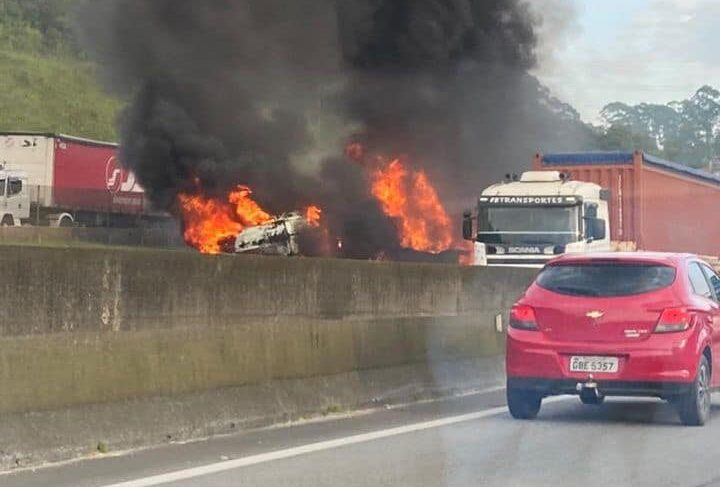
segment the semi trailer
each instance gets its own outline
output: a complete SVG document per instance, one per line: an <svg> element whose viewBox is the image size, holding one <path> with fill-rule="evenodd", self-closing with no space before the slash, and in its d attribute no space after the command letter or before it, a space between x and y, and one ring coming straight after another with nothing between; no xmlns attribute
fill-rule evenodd
<svg viewBox="0 0 720 487"><path fill-rule="evenodd" d="M159 213L153 211L134 175L118 162L118 148L116 144L63 135L30 133L5 132L0 134L0 223L4 226L37 225L42 226L133 226L142 218L165 217Z"/></svg>
<svg viewBox="0 0 720 487"><path fill-rule="evenodd" d="M596 152L535 155L532 170L517 176L510 175L502 182L487 188L481 193L475 212L465 212L463 223L463 236L474 243L474 264L480 265L540 266L560 254L621 250L688 252L709 256L720 255L720 227L715 222L720 203L720 176L636 151L632 152Z"/></svg>

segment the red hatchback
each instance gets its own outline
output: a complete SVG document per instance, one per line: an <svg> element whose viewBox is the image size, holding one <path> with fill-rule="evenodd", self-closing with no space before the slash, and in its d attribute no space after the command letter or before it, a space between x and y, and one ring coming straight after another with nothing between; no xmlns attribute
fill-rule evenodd
<svg viewBox="0 0 720 487"><path fill-rule="evenodd" d="M674 403L684 424L701 426L710 418L710 390L720 385L720 374L711 373L720 365L720 277L704 262L693 255L637 252L563 256L548 264L512 309L507 342L507 400L512 417L529 420L537 415L544 397L563 394L577 394L585 404L600 404L606 396L657 396Z"/></svg>

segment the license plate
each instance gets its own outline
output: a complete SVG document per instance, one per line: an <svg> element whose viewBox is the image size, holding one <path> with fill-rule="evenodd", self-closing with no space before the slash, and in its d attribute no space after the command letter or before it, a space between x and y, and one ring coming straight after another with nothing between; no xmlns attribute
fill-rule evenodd
<svg viewBox="0 0 720 487"><path fill-rule="evenodd" d="M613 374L618 372L619 363L619 359L616 357L581 356L580 356L572 356L570 359L570 372L581 372L607 374Z"/></svg>

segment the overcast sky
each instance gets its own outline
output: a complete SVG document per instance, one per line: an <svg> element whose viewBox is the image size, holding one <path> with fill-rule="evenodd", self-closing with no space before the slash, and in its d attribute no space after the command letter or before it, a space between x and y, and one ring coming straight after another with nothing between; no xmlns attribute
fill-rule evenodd
<svg viewBox="0 0 720 487"><path fill-rule="evenodd" d="M544 21L541 33L543 44L541 65L535 73L558 97L574 106L586 121L597 121L598 113L605 104L614 101L630 103L646 102L663 103L688 97L702 85L707 84L720 88L720 12L720 0L531 0L542 13Z"/></svg>

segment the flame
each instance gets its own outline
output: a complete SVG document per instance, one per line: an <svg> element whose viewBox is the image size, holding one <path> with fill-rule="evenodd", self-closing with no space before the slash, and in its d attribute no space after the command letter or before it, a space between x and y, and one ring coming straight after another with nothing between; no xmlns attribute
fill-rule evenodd
<svg viewBox="0 0 720 487"><path fill-rule="evenodd" d="M388 164L380 164L371 171L371 192L381 202L384 213L397 221L400 242L403 247L425 252L439 253L450 248L453 242L451 221L436 191L425 172L421 170L409 170L401 159L395 159Z"/></svg>
<svg viewBox="0 0 720 487"><path fill-rule="evenodd" d="M314 205L310 205L306 210L306 213L305 217L307 222L309 226L316 228L320 226L320 221L322 214L322 209Z"/></svg>
<svg viewBox="0 0 720 487"><path fill-rule="evenodd" d="M246 186L238 186L237 190L230 193L228 197L228 201L235 206L235 213L241 223L245 226L252 226L267 223L275 218L265 211L251 197L253 192Z"/></svg>
<svg viewBox="0 0 720 487"><path fill-rule="evenodd" d="M235 236L246 227L265 223L274 219L271 215L263 210L252 198L252 191L247 186L238 186L235 190L229 193L226 201L215 198L210 198L200 195L181 194L178 196L185 230L184 235L186 242L205 254L220 254L222 241Z"/></svg>

